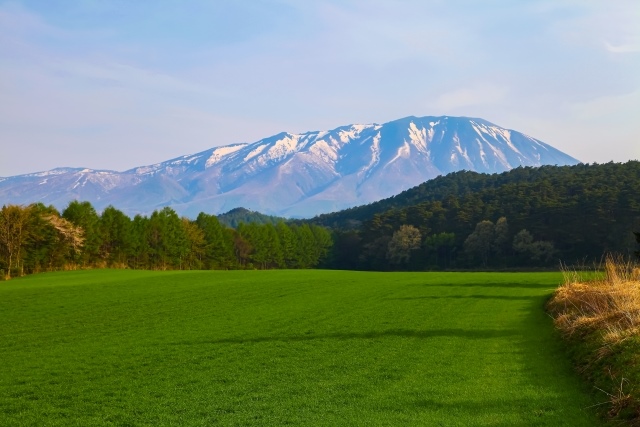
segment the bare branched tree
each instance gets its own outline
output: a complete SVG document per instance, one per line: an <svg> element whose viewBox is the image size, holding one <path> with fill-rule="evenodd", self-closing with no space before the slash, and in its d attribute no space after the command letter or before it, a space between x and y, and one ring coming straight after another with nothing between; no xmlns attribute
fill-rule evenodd
<svg viewBox="0 0 640 427"><path fill-rule="evenodd" d="M5 279L10 279L12 271L17 268L22 268L22 250L25 243L28 231L27 223L29 218L30 208L18 205L4 205L0 211L0 252L5 261L7 268L5 275Z"/></svg>

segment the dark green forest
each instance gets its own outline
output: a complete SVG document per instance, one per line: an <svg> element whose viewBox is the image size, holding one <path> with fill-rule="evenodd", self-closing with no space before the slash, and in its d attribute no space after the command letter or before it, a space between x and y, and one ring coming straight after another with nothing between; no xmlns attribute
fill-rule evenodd
<svg viewBox="0 0 640 427"><path fill-rule="evenodd" d="M560 262L591 265L601 259L604 253L616 253L631 257L637 247L633 231L640 230L640 162L632 161L623 164L615 163L567 166L520 167L504 173L491 175L465 171L454 173L431 180L389 199L331 214L321 215L310 221L314 224L330 227L334 230L333 267L349 269L415 270L434 269L534 267L558 266Z"/></svg>
<svg viewBox="0 0 640 427"><path fill-rule="evenodd" d="M464 171L442 176L380 202L310 219L285 222L280 219L242 209L230 211L224 225L215 215L200 213L196 219L181 218L168 206L147 216L137 215L132 219L111 205L100 214L87 202L73 201L61 212L38 203L27 206L5 205L0 212L0 273L7 277L51 270L103 267L145 269L233 269L324 268L370 270L417 270L555 268L561 263L591 265L608 252L631 257L639 249L633 232L640 230L640 162L633 161L624 164L524 167L493 175Z"/></svg>
<svg viewBox="0 0 640 427"><path fill-rule="evenodd" d="M235 208L225 213L217 215L217 219L221 224L232 228L236 228L241 224L253 223L258 224L270 224L275 225L281 222L286 222L288 219L280 217L263 214L255 211L240 207L239 208Z"/></svg>

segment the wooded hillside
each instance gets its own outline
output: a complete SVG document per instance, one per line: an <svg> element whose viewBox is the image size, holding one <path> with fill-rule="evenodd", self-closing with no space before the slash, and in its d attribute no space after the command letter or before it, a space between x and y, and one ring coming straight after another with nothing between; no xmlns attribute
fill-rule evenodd
<svg viewBox="0 0 640 427"><path fill-rule="evenodd" d="M490 175L464 171L431 180L391 198L372 204L314 218L311 223L332 227L335 231L334 266L341 268L369 269L490 268L557 265L561 260L568 263L590 263L599 259L606 251L630 255L637 250L633 230L640 230L640 162L633 161L623 164L614 163L560 167L552 166L518 168L501 174ZM420 242L403 246L405 253L399 255L394 252L398 245L392 242L402 240L409 225L420 233Z"/></svg>

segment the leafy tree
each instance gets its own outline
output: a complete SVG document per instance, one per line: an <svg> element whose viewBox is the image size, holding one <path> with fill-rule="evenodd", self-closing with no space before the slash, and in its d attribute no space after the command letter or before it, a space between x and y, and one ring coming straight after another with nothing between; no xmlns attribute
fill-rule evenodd
<svg viewBox="0 0 640 427"><path fill-rule="evenodd" d="M410 225L402 225L393 235L389 242L386 257L391 263L396 265L408 263L411 256L411 252L420 248L422 239L420 231L416 228Z"/></svg>
<svg viewBox="0 0 640 427"><path fill-rule="evenodd" d="M489 257L494 247L495 237L495 226L492 221L485 220L478 223L477 224L473 233L468 236L464 243L465 251L473 255L479 256L482 261L483 266L487 267Z"/></svg>
<svg viewBox="0 0 640 427"><path fill-rule="evenodd" d="M505 254L508 249L509 241L509 228L508 223L506 217L500 217L497 221L495 225L494 234L494 244L495 250L497 254L501 255Z"/></svg>
<svg viewBox="0 0 640 427"><path fill-rule="evenodd" d="M4 205L0 211L0 251L3 260L6 267L5 278L10 279L13 271L18 269L20 275L24 274L23 265L23 250L28 237L29 231L27 226L30 213L30 207L25 207L17 205Z"/></svg>
<svg viewBox="0 0 640 427"><path fill-rule="evenodd" d="M556 249L552 241L535 241L531 249L531 259L534 261L540 261L546 264L550 262L553 258L556 253Z"/></svg>
<svg viewBox="0 0 640 427"><path fill-rule="evenodd" d="M50 215L43 217L53 228L58 234L58 240L62 247L66 248L65 252L71 256L77 254L81 254L85 243L85 232L81 227L62 217L55 215Z"/></svg>
<svg viewBox="0 0 640 427"><path fill-rule="evenodd" d="M514 236L513 243L513 248L515 252L521 254L525 254L529 252L533 244L533 237L529 231L525 229L523 229Z"/></svg>
<svg viewBox="0 0 640 427"><path fill-rule="evenodd" d="M67 251L62 248L59 240L59 236L56 230L46 218L52 216L60 217L59 212L52 206L46 206L41 203L30 205L29 231L25 249L25 255L23 263L25 270L29 273L35 273L62 267L67 261Z"/></svg>
<svg viewBox="0 0 640 427"><path fill-rule="evenodd" d="M70 222L77 227L79 227L83 230L85 238L83 252L78 252L75 261L84 266L88 266L95 263L99 258L101 243L101 237L98 231L99 217L92 205L88 201L81 202L74 200L69 203L62 213L62 218Z"/></svg>
<svg viewBox="0 0 640 427"><path fill-rule="evenodd" d="M100 235L100 258L106 261L107 265L111 267L118 266L122 267L126 265L133 246L133 236L132 223L131 219L122 212L112 206L108 206L102 213L98 222L98 232Z"/></svg>
<svg viewBox="0 0 640 427"><path fill-rule="evenodd" d="M514 236L513 244L513 248L516 253L527 256L529 260L536 261L540 261L544 263L548 263L556 252L555 248L552 242L548 241L534 241L533 236L525 228Z"/></svg>

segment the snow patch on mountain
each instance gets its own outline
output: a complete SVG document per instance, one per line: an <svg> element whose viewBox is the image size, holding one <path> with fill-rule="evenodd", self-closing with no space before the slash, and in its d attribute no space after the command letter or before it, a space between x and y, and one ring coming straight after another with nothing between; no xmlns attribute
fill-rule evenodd
<svg viewBox="0 0 640 427"><path fill-rule="evenodd" d="M319 158L323 161L327 163L332 163L338 160L338 151L334 145L331 145L324 140L318 140L310 147L309 152Z"/></svg>
<svg viewBox="0 0 640 427"><path fill-rule="evenodd" d="M397 160L401 158L408 158L410 153L410 147L406 140L404 142L403 140L403 145L398 148L395 157L394 157L384 166L386 167L393 163Z"/></svg>
<svg viewBox="0 0 640 427"><path fill-rule="evenodd" d="M369 176L372 170L379 164L380 160L380 145L381 135L379 131L373 138L372 143L370 147L371 153L371 158L369 162L363 169L359 174L365 178Z"/></svg>
<svg viewBox="0 0 640 427"><path fill-rule="evenodd" d="M76 168L63 168L12 177L0 178L0 203L25 204L40 201L62 209L72 199L88 200L99 210L111 204L129 214L147 213L164 206L171 206L180 214L195 216L200 212L217 213L241 206L270 214L305 217L368 203L391 196L439 175L463 169L488 173L505 171L518 166L538 166L544 164L576 164L577 160L532 137L497 126L481 119L442 116L438 117L409 117L382 124L353 124L329 130L293 134L284 132L252 143L232 144L121 172Z"/></svg>
<svg viewBox="0 0 640 427"><path fill-rule="evenodd" d="M297 145L303 135L291 135L287 134L284 138L277 141L275 143L267 152L268 160L275 161L279 160L286 157L292 153L296 151Z"/></svg>
<svg viewBox="0 0 640 427"><path fill-rule="evenodd" d="M429 156L429 153L427 147L428 142L427 135L427 131L424 127L420 129L416 126L414 122L412 121L409 126L409 137L412 144L420 151Z"/></svg>
<svg viewBox="0 0 640 427"><path fill-rule="evenodd" d="M211 167L213 165L219 162L224 158L229 155L238 151L245 147L248 144L237 144L233 145L225 146L213 149L210 155L207 159L205 163L205 168Z"/></svg>

